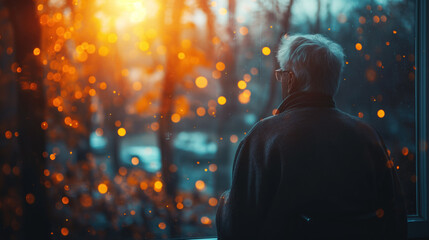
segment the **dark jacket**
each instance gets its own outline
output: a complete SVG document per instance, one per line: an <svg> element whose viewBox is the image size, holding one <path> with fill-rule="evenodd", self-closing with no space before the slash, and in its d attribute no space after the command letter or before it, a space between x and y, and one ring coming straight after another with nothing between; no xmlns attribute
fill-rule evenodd
<svg viewBox="0 0 429 240"><path fill-rule="evenodd" d="M332 97L317 93L297 92L288 96L279 107L277 115L258 122L241 142L237 150L233 167L233 177L231 189L223 194L220 201L216 221L219 239L390 239L407 239L407 220L404 199L394 167L381 137L372 127L357 118L343 112L336 108Z"/></svg>

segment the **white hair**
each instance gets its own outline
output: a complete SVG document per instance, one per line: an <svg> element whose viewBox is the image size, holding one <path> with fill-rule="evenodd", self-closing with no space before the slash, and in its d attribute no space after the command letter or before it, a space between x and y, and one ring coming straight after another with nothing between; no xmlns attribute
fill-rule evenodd
<svg viewBox="0 0 429 240"><path fill-rule="evenodd" d="M319 34L311 35L313 34L298 34L290 36L286 35L282 38L277 55L278 62L282 70L289 70L293 72L298 82L298 89L304 91L321 92L330 96L334 96L338 90L341 75L344 64L344 52L340 45Z"/></svg>

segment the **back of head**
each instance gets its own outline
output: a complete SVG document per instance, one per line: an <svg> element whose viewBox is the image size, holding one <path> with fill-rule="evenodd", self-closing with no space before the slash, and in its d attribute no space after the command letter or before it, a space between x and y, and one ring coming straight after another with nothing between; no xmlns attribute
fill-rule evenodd
<svg viewBox="0 0 429 240"><path fill-rule="evenodd" d="M282 69L292 71L295 75L298 82L298 90L303 91L320 92L334 97L338 89L344 61L344 55L342 47L334 42L319 34L306 34L304 35L298 34L296 35L286 35L282 38L277 56L278 61Z"/></svg>

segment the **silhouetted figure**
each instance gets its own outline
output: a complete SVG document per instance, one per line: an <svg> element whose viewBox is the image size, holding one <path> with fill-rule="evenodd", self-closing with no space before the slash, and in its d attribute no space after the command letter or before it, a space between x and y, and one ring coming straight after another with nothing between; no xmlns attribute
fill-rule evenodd
<svg viewBox="0 0 429 240"><path fill-rule="evenodd" d="M277 115L265 119L257 123L241 142L236 153L233 169L233 177L231 189L223 194L221 198L216 221L219 239L407 239L407 218L404 199L395 170L384 143L379 133L363 121L336 108L333 97L337 91L343 66L344 56L342 47L320 35L295 35L283 38L277 56L281 69L276 70L276 78L281 82L283 101L278 109Z"/></svg>

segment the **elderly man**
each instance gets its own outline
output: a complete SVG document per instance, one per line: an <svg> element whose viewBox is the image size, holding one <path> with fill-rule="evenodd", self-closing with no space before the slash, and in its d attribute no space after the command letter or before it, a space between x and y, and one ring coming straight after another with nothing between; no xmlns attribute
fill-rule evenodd
<svg viewBox="0 0 429 240"><path fill-rule="evenodd" d="M394 239L407 239L407 225L405 205L397 176L382 139L376 130L360 120L336 108L333 98L338 88L344 60L343 50L339 45L320 35L296 35L283 38L277 56L281 69L275 70L276 77L281 83L283 100L276 115L258 122L241 142L237 150L233 168L233 177L231 189L222 195L216 221L219 239Z"/></svg>

